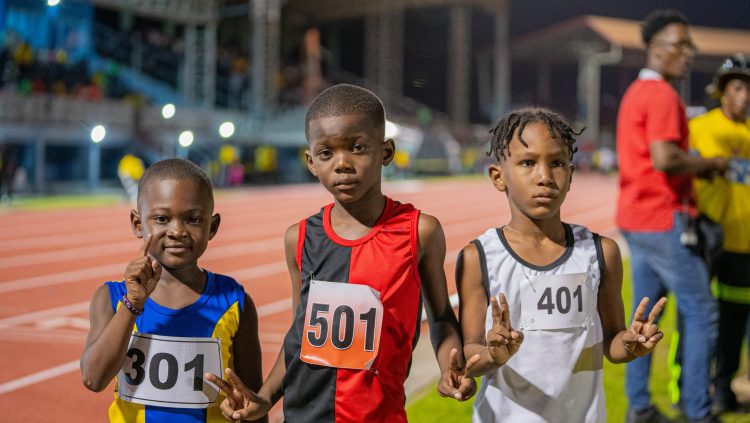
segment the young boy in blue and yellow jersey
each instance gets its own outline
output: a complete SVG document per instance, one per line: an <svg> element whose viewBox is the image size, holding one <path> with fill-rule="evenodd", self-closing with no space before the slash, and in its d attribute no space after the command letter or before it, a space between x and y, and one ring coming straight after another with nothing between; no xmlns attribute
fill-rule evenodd
<svg viewBox="0 0 750 423"><path fill-rule="evenodd" d="M257 389L262 384L261 359L255 306L240 284L230 277L210 272L198 266L199 259L218 230L221 215L214 213L213 191L209 179L199 167L187 160L169 159L157 163L147 169L139 183L137 207L130 216L133 233L144 240L136 258L127 265L123 281L106 283L95 291L90 308L90 329L81 361L83 383L89 389L99 392L117 375L116 397L109 410L110 422L209 422L224 421L218 406L223 397L217 388L203 380L204 372L232 368L245 383Z"/></svg>

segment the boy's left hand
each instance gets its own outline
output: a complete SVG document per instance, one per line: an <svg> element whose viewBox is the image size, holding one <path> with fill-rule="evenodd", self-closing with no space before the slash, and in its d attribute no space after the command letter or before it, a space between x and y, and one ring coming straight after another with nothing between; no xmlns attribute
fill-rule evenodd
<svg viewBox="0 0 750 423"><path fill-rule="evenodd" d="M633 320L628 330L624 333L622 338L625 350L631 355L635 357L640 357L651 352L663 337L663 333L658 328L656 321L663 309L667 300L664 296L655 304L650 313L647 320L643 318L647 306L649 302L649 297L644 297L641 301L635 312Z"/></svg>
<svg viewBox="0 0 750 423"><path fill-rule="evenodd" d="M477 392L477 387L474 378L467 376L474 365L479 361L480 357L478 354L471 357L462 370L458 364L458 350L454 347L450 352L449 362L449 367L442 375L438 387L439 394L444 397L451 397L459 401L464 401L472 397Z"/></svg>

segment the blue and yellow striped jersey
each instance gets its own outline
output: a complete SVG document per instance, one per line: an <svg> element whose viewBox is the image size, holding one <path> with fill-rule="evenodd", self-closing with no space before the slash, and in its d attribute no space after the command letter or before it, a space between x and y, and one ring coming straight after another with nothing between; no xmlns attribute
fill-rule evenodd
<svg viewBox="0 0 750 423"><path fill-rule="evenodd" d="M162 306L149 298L144 307L144 313L136 318L134 332L168 336L197 337L212 337L221 339L222 366L234 368L232 343L239 326L240 313L245 305L245 297L244 288L232 278L207 271L206 285L203 293L195 303L177 310ZM133 403L120 399L115 389L115 399L109 410L110 421L114 423L201 422L226 422L218 406L224 398L223 393L219 396L213 406L206 409L183 409L153 406ZM107 282L113 311L121 306L120 299L126 292L125 282Z"/></svg>

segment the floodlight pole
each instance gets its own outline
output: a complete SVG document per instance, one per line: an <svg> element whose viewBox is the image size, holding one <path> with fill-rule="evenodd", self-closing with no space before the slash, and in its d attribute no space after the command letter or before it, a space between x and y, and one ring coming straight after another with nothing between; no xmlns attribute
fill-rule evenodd
<svg viewBox="0 0 750 423"><path fill-rule="evenodd" d="M579 120L585 122L587 134L586 138L594 140L595 144L599 146L601 79L601 66L606 65L612 65L620 62L622 58L622 48L616 45L611 45L609 51L600 52L594 51L595 47L581 44L579 54L578 87L578 100Z"/></svg>
<svg viewBox="0 0 750 423"><path fill-rule="evenodd" d="M100 177L100 170L101 152L100 143L91 141L89 142L88 167L88 184L90 189L94 190L98 188Z"/></svg>

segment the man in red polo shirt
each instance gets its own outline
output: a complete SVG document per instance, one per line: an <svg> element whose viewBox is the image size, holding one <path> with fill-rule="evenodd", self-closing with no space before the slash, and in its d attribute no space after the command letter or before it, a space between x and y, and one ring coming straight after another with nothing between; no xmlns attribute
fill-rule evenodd
<svg viewBox="0 0 750 423"><path fill-rule="evenodd" d="M625 93L619 108L617 135L617 147L620 165L620 191L617 209L617 223L629 245L633 286L633 298L658 298L670 291L675 294L684 325L683 398L684 412L689 421L711 421L709 392L711 355L715 344L717 319L717 308L709 288L708 273L704 262L681 242L687 239L685 222L695 213L692 179L695 175L706 176L727 170L727 160L722 158L706 159L688 154L688 127L684 104L670 82L681 78L688 72L695 50L689 31L687 19L676 11L659 10L647 16L642 27L642 36L647 52L646 66ZM655 422L666 421L652 404L648 387L651 357L646 356L630 362L627 367L626 390L629 401L628 422Z"/></svg>

